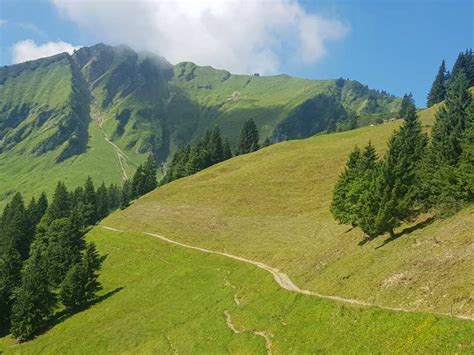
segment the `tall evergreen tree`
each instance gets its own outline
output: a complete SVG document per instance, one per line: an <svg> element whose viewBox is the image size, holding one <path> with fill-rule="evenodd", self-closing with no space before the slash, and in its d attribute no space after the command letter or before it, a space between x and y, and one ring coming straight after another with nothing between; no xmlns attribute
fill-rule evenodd
<svg viewBox="0 0 474 355"><path fill-rule="evenodd" d="M73 216L68 218L58 219L52 222L44 233L40 232L36 239L35 243L36 249L41 248L42 252L45 257L44 264L44 271L47 275L50 283L56 287L58 287L69 269L72 265L80 260L81 251L84 247L83 231L81 229L81 223L78 223Z"/></svg>
<svg viewBox="0 0 474 355"><path fill-rule="evenodd" d="M407 117L409 110L411 106L414 106L414 102L412 93L411 92L408 94L404 94L400 108L398 116L400 117L398 118L403 118Z"/></svg>
<svg viewBox="0 0 474 355"><path fill-rule="evenodd" d="M227 160L232 158L233 156L233 155L229 141L226 137L224 141L223 152L223 160Z"/></svg>
<svg viewBox="0 0 474 355"><path fill-rule="evenodd" d="M131 199L135 199L142 195L146 188L146 177L144 169L142 165L139 165L133 176L131 184Z"/></svg>
<svg viewBox="0 0 474 355"><path fill-rule="evenodd" d="M83 212L86 224L91 225L95 224L98 220L97 202L97 198L95 188L91 177L89 176L86 180L84 187L84 192L83 199L84 207L85 207Z"/></svg>
<svg viewBox="0 0 474 355"><path fill-rule="evenodd" d="M2 217L0 236L3 240L0 240L0 247L6 247L11 246L19 252L23 260L27 259L32 236L32 232L30 223L28 219L28 215L24 205L23 199L21 193L16 193L10 202L5 208Z"/></svg>
<svg viewBox="0 0 474 355"><path fill-rule="evenodd" d="M104 218L108 215L109 211L109 201L108 190L106 187L104 183L102 183L97 190L96 196L97 206L97 214L98 220L100 220Z"/></svg>
<svg viewBox="0 0 474 355"><path fill-rule="evenodd" d="M466 77L467 82L469 87L474 85L474 57L472 49L470 49L459 54L451 72L451 77L454 77L458 75L462 72Z"/></svg>
<svg viewBox="0 0 474 355"><path fill-rule="evenodd" d="M153 190L157 187L157 166L156 161L153 155L151 154L150 154L147 159L147 160L144 164L143 168L144 174L144 188L142 192L141 190L141 195L142 195L149 192Z"/></svg>
<svg viewBox="0 0 474 355"><path fill-rule="evenodd" d="M129 180L126 180L123 185L122 190L121 197L120 208L123 209L127 208L130 204L131 196L131 184Z"/></svg>
<svg viewBox="0 0 474 355"><path fill-rule="evenodd" d="M111 184L107 190L107 198L108 202L109 212L111 212L119 208L120 206L121 195L121 191L117 185L115 184Z"/></svg>
<svg viewBox="0 0 474 355"><path fill-rule="evenodd" d="M209 144L210 162L211 165L218 163L224 160L224 155L223 144L220 130L217 126L212 130Z"/></svg>
<svg viewBox="0 0 474 355"><path fill-rule="evenodd" d="M46 321L52 314L56 303L56 299L49 285L47 274L44 271L44 258L41 247L33 248L32 254L26 262L22 272L22 277L21 286L15 290L14 301L11 318L11 334L20 341L24 341L32 338L37 331L44 325Z"/></svg>
<svg viewBox="0 0 474 355"><path fill-rule="evenodd" d="M21 279L21 271L22 263L21 256L17 249L15 249L13 245L6 245L0 251L0 331L3 331L9 328L13 295L14 290L20 285Z"/></svg>
<svg viewBox="0 0 474 355"><path fill-rule="evenodd" d="M432 133L432 144L431 151L436 161L446 163L450 165L454 165L458 162L462 152L461 143L463 135L468 120L469 110L471 102L471 96L468 91L468 83L465 75L462 71L460 74L452 77L450 86L448 90L444 106L439 109L436 115L436 119Z"/></svg>
<svg viewBox="0 0 474 355"><path fill-rule="evenodd" d="M240 134L240 138L238 148L238 154L244 154L255 151L259 149L259 133L255 123L253 119L249 119L249 120L245 122L243 126Z"/></svg>
<svg viewBox="0 0 474 355"><path fill-rule="evenodd" d="M68 217L70 214L72 209L71 196L66 187L64 183L60 181L57 185L51 202L48 207L44 216L42 220L42 223L49 225L53 220Z"/></svg>
<svg viewBox="0 0 474 355"><path fill-rule="evenodd" d="M409 109L407 115L401 128L390 138L387 152L381 167L381 174L378 187L378 196L380 199L380 205L378 209L375 228L371 228L375 234L382 234L388 231L393 238L394 236L394 228L400 225L402 221L412 217L416 215L418 207L416 203L418 197L420 182L417 173L421 160L424 156L427 144L427 136L422 131L421 125L418 119L415 106L413 104Z"/></svg>
<svg viewBox="0 0 474 355"><path fill-rule="evenodd" d="M446 82L445 84L446 72L445 61L443 60L440 66L437 74L433 83L427 99L427 106L430 107L437 103L441 102L445 99L446 93Z"/></svg>

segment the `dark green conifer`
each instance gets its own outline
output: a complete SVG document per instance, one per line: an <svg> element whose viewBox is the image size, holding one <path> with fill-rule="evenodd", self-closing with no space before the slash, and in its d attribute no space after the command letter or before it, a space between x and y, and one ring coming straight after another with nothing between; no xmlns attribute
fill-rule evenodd
<svg viewBox="0 0 474 355"><path fill-rule="evenodd" d="M233 156L233 154L230 145L229 140L226 138L225 138L223 150L223 160L227 160L232 158Z"/></svg>
<svg viewBox="0 0 474 355"><path fill-rule="evenodd" d="M445 84L446 72L445 61L443 60L440 66L437 74L433 83L427 99L427 106L430 107L437 103L441 102L445 99L446 93L446 82Z"/></svg>
<svg viewBox="0 0 474 355"><path fill-rule="evenodd" d="M249 120L245 122L241 130L238 148L238 154L244 154L249 153L255 151L259 149L259 133L255 123L253 119L249 119Z"/></svg>
<svg viewBox="0 0 474 355"><path fill-rule="evenodd" d="M127 208L130 204L131 196L131 184L129 180L126 180L123 185L121 193L121 197L120 208L123 209Z"/></svg>
<svg viewBox="0 0 474 355"><path fill-rule="evenodd" d="M72 208L71 197L64 183L60 181L57 185L51 202L48 207L44 216L41 222L49 225L53 220L67 217L70 215Z"/></svg>
<svg viewBox="0 0 474 355"><path fill-rule="evenodd" d="M108 191L104 183L102 183L97 190L96 196L97 204L97 214L98 220L100 220L104 218L108 215L109 211L109 200Z"/></svg>
<svg viewBox="0 0 474 355"><path fill-rule="evenodd" d="M407 116L409 108L412 106L414 106L414 102L413 98L412 93L408 93L410 94L404 94L399 112L398 116L400 117L398 118L404 118Z"/></svg>
<svg viewBox="0 0 474 355"><path fill-rule="evenodd" d="M21 342L31 339L35 334L45 323L52 314L56 303L56 299L50 287L47 275L44 271L44 256L39 246L32 251L30 258L26 261L25 266L22 271L22 277L21 286L15 290L14 301L11 318L11 334Z"/></svg>
<svg viewBox="0 0 474 355"><path fill-rule="evenodd" d="M93 182L91 177L89 176L86 180L84 187L84 191L83 198L84 207L83 216L87 225L91 225L95 224L98 220L97 202L97 198L96 193Z"/></svg>

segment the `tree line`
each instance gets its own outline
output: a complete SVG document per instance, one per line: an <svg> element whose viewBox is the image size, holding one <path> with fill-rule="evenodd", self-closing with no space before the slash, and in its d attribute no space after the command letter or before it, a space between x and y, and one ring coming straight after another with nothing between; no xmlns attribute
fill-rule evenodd
<svg viewBox="0 0 474 355"><path fill-rule="evenodd" d="M165 177L162 179L161 184L165 184L180 178L191 175L213 165L231 158L234 156L227 138L223 139L219 127L208 130L193 143L182 147L175 153L167 170ZM246 154L258 150L260 147L259 143L260 137L259 132L253 119L250 119L246 121L241 129L239 141L234 155ZM270 142L266 141L267 146Z"/></svg>
<svg viewBox="0 0 474 355"><path fill-rule="evenodd" d="M13 336L21 342L30 339L42 329L52 318L58 307L63 308L68 312L75 312L94 300L101 286L97 276L105 258L98 253L94 243L87 243L84 237L88 226L93 225L118 208L126 208L132 200L154 189L157 185L155 159L150 155L147 160L138 167L131 181L125 181L122 187L112 183L107 188L103 182L96 190L92 180L89 176L84 184L71 192L63 182L58 182L50 203L44 191L37 199L33 197L26 206L21 193L16 193L13 198L6 206L0 219L0 331L9 330Z"/></svg>
<svg viewBox="0 0 474 355"><path fill-rule="evenodd" d="M371 142L362 150L357 147L350 153L344 171L340 176L333 193L331 211L336 220L362 229L367 238L371 239L389 232L391 239L395 237L394 229L403 222L412 220L420 213L433 210L442 215L455 213L464 204L474 201L474 104L468 89L472 84L467 77L467 70L462 69L454 71L450 78L443 104L437 112L430 139L423 131L411 95L405 95L400 114L404 119L402 126L391 136L385 156L379 159Z"/></svg>
<svg viewBox="0 0 474 355"><path fill-rule="evenodd" d="M471 48L459 54L456 61L453 66L451 72L447 71L445 62L443 59L442 61L427 98L427 106L430 107L445 100L446 96L451 80L451 78L457 76L460 72L464 72L465 75L468 82L468 87L474 86L474 56Z"/></svg>

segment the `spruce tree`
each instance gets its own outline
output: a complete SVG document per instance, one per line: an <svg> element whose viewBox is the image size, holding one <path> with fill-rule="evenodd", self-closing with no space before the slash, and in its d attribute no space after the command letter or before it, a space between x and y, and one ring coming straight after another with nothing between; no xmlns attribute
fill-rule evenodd
<svg viewBox="0 0 474 355"><path fill-rule="evenodd" d="M415 216L418 211L416 202L418 198L420 183L417 173L421 160L425 153L427 142L427 136L422 131L421 125L416 114L416 109L413 104L409 109L407 115L401 128L393 134L389 141L388 149L381 167L381 175L378 181L377 193L380 203L375 221L376 225L374 228L369 228L377 234L389 232L391 237L394 237L394 228L400 225L402 221Z"/></svg>
<svg viewBox="0 0 474 355"><path fill-rule="evenodd" d="M0 251L0 332L9 328L12 303L14 290L21 284L21 273L22 261L20 253L11 245L6 245Z"/></svg>
<svg viewBox="0 0 474 355"><path fill-rule="evenodd" d="M153 155L151 154L150 154L147 159L147 160L144 164L143 168L144 174L144 187L142 192L141 190L141 195L142 195L149 192L153 190L157 187L157 166L156 161Z"/></svg>
<svg viewBox="0 0 474 355"><path fill-rule="evenodd" d="M226 137L225 139L223 149L223 160L227 160L232 158L233 156L229 141Z"/></svg>
<svg viewBox="0 0 474 355"><path fill-rule="evenodd" d="M432 132L432 141L431 152L434 156L434 160L453 166L457 164L462 153L461 143L468 119L469 111L468 111L471 104L471 96L468 91L468 83L465 75L462 71L459 75L453 76L446 96L445 105L439 109L436 115L436 120Z"/></svg>
<svg viewBox="0 0 474 355"><path fill-rule="evenodd" d="M131 199L135 199L141 196L144 192L146 188L146 177L143 165L139 165L133 176L131 184Z"/></svg>
<svg viewBox="0 0 474 355"><path fill-rule="evenodd" d="M469 87L474 85L474 56L471 48L459 54L451 72L451 77L455 77L461 73L464 73ZM450 83L449 85L451 85L451 81Z"/></svg>
<svg viewBox="0 0 474 355"><path fill-rule="evenodd" d="M84 215L85 221L87 225L91 225L95 224L98 220L97 202L97 198L96 193L93 182L91 177L89 176L86 180L84 187L83 201L85 208L83 213Z"/></svg>
<svg viewBox="0 0 474 355"><path fill-rule="evenodd" d="M108 191L104 183L102 183L97 190L96 196L97 206L97 214L98 220L100 220L104 218L108 215L109 211L109 200Z"/></svg>
<svg viewBox="0 0 474 355"><path fill-rule="evenodd" d="M131 196L131 184L129 180L126 180L123 185L122 189L121 194L120 208L123 209L127 208L130 204Z"/></svg>
<svg viewBox="0 0 474 355"><path fill-rule="evenodd" d="M71 196L66 187L64 183L60 181L57 185L51 202L48 207L44 216L41 223L48 225L56 219L65 218L69 216L72 209L72 205Z"/></svg>
<svg viewBox="0 0 474 355"><path fill-rule="evenodd" d="M32 230L24 204L22 195L20 193L16 193L10 202L5 208L2 215L2 221L0 234L2 238L0 241L0 247L6 247L11 246L17 250L20 254L22 259L24 260L28 257L29 249L32 238Z"/></svg>
<svg viewBox="0 0 474 355"><path fill-rule="evenodd" d="M74 310L78 308L86 303L85 298L85 286L86 282L84 269L82 264L78 262L73 265L72 266L67 273L61 285L60 291L59 293L62 304L69 310Z"/></svg>
<svg viewBox="0 0 474 355"><path fill-rule="evenodd" d="M30 257L26 262L22 272L22 277L21 286L15 290L14 297L14 303L12 308L11 323L11 334L21 342L31 339L40 328L42 327L52 314L56 303L56 298L50 287L47 275L44 271L44 258L41 248L34 248Z"/></svg>
<svg viewBox="0 0 474 355"><path fill-rule="evenodd" d="M121 191L117 185L115 184L111 184L107 190L107 198L108 202L109 212L111 212L119 208L120 206L121 195Z"/></svg>
<svg viewBox="0 0 474 355"><path fill-rule="evenodd" d="M212 130L209 144L210 164L211 165L218 163L224 160L224 155L223 144L221 135L220 130L217 126Z"/></svg>
<svg viewBox="0 0 474 355"><path fill-rule="evenodd" d="M414 102L413 97L411 92L408 94L404 94L400 108L398 115L399 118L405 118L408 114L408 112L411 106L414 106Z"/></svg>
<svg viewBox="0 0 474 355"><path fill-rule="evenodd" d="M99 272L102 266L103 261L105 260L105 256L101 256L98 252L94 243L88 243L84 252L82 260L82 264L85 272L85 300L88 302L92 300L96 297L96 293L103 288L98 280Z"/></svg>
<svg viewBox="0 0 474 355"><path fill-rule="evenodd" d="M253 119L249 119L249 120L245 122L241 130L239 143L238 148L238 154L244 154L249 153L255 151L259 149L259 133L255 123Z"/></svg>
<svg viewBox="0 0 474 355"><path fill-rule="evenodd" d="M41 247L42 251L45 256L44 264L45 268L44 271L47 275L50 283L56 287L58 287L69 269L72 265L80 260L81 251L84 247L84 243L83 232L80 224L73 215L69 218L58 219L52 222L44 233L39 234L35 243L37 248Z"/></svg>
<svg viewBox="0 0 474 355"><path fill-rule="evenodd" d="M445 99L446 93L446 85L445 81L446 73L445 61L443 60L440 66L437 74L433 83L430 91L428 95L427 106L430 107L437 103L441 102Z"/></svg>

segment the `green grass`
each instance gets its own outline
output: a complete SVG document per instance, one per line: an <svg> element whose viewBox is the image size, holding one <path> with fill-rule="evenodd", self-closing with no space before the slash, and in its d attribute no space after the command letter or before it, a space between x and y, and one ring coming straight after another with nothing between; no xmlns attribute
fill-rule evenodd
<svg viewBox="0 0 474 355"><path fill-rule="evenodd" d="M305 140L280 143L251 154L237 157L189 177L168 184L141 198L125 211L110 216L104 223L124 230L154 232L191 244L243 256L264 262L287 273L298 286L326 294L358 299L382 305L437 312L474 315L472 292L474 286L472 236L474 228L473 207L468 207L456 215L445 220L438 220L424 228L420 228L384 246L385 236L363 246L357 245L362 239L362 231L336 224L329 210L333 187L344 166L348 154L355 145L364 146L370 139L381 155L385 149L387 139L401 122L397 121L337 134L318 136ZM423 124L428 128L433 122L434 108L422 112ZM410 226L425 220L428 216L422 216Z"/></svg>
<svg viewBox="0 0 474 355"><path fill-rule="evenodd" d="M111 232L96 228L88 236L107 257L100 279L104 286L103 294L117 291L88 309L64 320L32 341L18 346L10 337L0 338L0 350L7 354L69 353L82 354L123 353L228 353L245 354L266 353L265 340L260 336L254 335L255 331L265 332L271 337L273 354L328 353L473 353L474 322L422 314L387 311L374 308L360 308L293 293L279 288L269 273L252 266L220 256L207 254L171 245L154 238L140 234ZM226 325L225 310L229 314L234 327L242 333L236 334ZM234 296L240 301L237 305Z"/></svg>

